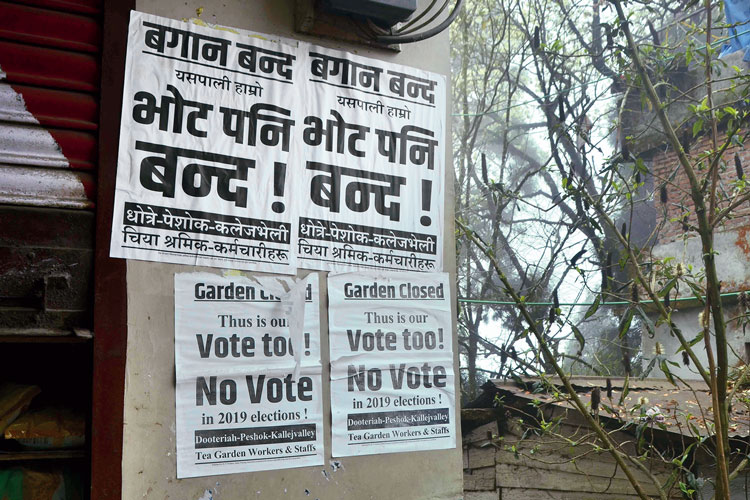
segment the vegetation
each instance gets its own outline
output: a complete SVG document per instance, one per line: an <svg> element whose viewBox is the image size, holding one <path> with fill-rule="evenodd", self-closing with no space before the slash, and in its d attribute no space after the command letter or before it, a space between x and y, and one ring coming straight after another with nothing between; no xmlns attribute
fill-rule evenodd
<svg viewBox="0 0 750 500"><path fill-rule="evenodd" d="M747 76L716 57L728 30L721 4L686 2L539 0L470 0L452 28L454 138L459 296L473 300L460 303L459 320L464 399L474 398L483 379L524 375L557 376L566 393L560 396L573 405L596 434L597 444L610 453L640 498L651 498L635 475L645 457L662 458L677 472L665 483L650 475L663 500L677 487L689 498L695 493L685 459L692 446L686 446L675 456L663 457L652 447L635 455L625 452L569 383L575 373L638 376L647 357L646 370L660 370L669 381L675 381L668 355L640 352L640 333L660 329L677 338L684 359L712 390L712 439L695 443L710 450L716 460L715 498L729 498L729 479L747 466L747 450L730 448L727 410L738 391L732 389L726 325L748 317L730 317L723 307L714 246L715 235L750 198L741 160L729 164L729 152L742 147L747 128ZM701 268L694 268L670 259L657 259L652 252L661 230L674 222L682 225L685 235L700 242ZM691 296L702 311L698 336L688 336L671 320L677 291ZM668 176L658 175L639 154L653 133L676 154L676 166ZM639 130L625 117L644 116L648 126ZM679 217L667 218L667 206L679 207ZM690 149L697 140L707 140L708 148ZM662 211L651 224L646 214L655 209ZM584 309L567 304L583 302L591 305ZM686 75L701 76L695 84Z"/></svg>

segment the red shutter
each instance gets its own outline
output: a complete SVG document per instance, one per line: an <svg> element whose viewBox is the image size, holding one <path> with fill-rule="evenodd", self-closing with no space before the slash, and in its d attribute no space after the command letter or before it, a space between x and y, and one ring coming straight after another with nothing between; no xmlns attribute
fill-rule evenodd
<svg viewBox="0 0 750 500"><path fill-rule="evenodd" d="M24 313L16 312L11 319L0 310L0 327L44 333L64 333L73 328L91 328L91 281L97 144L100 40L99 1L38 0L20 3L0 1L0 154L0 309L21 302L30 306ZM50 276L65 276L64 283L57 283L68 291L53 307L40 298L50 295Z"/></svg>
<svg viewBox="0 0 750 500"><path fill-rule="evenodd" d="M63 403L91 415L92 342L84 337L93 329L93 274L101 38L100 2L89 0L31 0L23 2L0 1L0 382L34 383L43 389L32 404ZM88 491L90 462L88 449L57 452L13 452L13 443L0 439L0 448L11 453L0 454L0 468L14 466L63 468L75 471Z"/></svg>

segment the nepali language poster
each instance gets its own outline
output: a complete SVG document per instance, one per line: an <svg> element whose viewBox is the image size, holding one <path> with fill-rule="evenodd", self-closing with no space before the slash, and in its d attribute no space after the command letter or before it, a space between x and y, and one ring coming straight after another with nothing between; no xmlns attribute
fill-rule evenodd
<svg viewBox="0 0 750 500"><path fill-rule="evenodd" d="M132 12L129 33L110 256L134 259L293 274L298 267L323 270L390 269L433 271L442 270L444 202L446 78L440 75L299 42L289 43Z"/></svg>
<svg viewBox="0 0 750 500"><path fill-rule="evenodd" d="M330 275L328 279L329 307L329 333L331 368L332 456L346 456L454 448L456 444L455 427L455 386L450 305L449 279L447 273L385 272L368 271Z"/></svg>
<svg viewBox="0 0 750 500"><path fill-rule="evenodd" d="M291 243L295 209L290 206L292 195L287 182L292 140L293 110L300 106L300 95L294 91L294 74L299 65L292 47L132 11L130 22L111 248L111 256L174 263L293 273L296 266Z"/></svg>
<svg viewBox="0 0 750 500"><path fill-rule="evenodd" d="M175 275L175 338L177 477L181 478L319 465L324 463L319 295L318 277L314 273L301 280L284 277L265 277L223 276L207 273L183 273Z"/></svg>
<svg viewBox="0 0 750 500"><path fill-rule="evenodd" d="M444 148L445 78L439 75L314 46L305 46L305 63L302 68L305 90L301 163L296 170L303 185L298 192L309 193L298 223L298 258L302 267L324 270L384 269L391 270L440 271L442 267Z"/></svg>

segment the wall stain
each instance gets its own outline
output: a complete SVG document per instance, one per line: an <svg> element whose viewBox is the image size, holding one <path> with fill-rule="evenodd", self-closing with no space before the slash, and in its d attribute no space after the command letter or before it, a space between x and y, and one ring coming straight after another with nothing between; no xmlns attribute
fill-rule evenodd
<svg viewBox="0 0 750 500"><path fill-rule="evenodd" d="M742 227L737 230L737 239L735 243L741 250L745 255L750 257L750 243L748 240L748 235L750 232L750 227Z"/></svg>

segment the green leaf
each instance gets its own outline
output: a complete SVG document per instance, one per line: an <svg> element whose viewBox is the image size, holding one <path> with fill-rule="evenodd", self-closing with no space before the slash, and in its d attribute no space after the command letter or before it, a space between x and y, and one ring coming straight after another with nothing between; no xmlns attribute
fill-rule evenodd
<svg viewBox="0 0 750 500"><path fill-rule="evenodd" d="M660 363L660 368L669 382L673 385L677 386L676 385L675 381L672 375L666 360L662 360Z"/></svg>
<svg viewBox="0 0 750 500"><path fill-rule="evenodd" d="M629 392L629 376L627 373L625 379L623 386L622 392L619 400L617 405L622 406L625 400L625 399Z"/></svg>
<svg viewBox="0 0 750 500"><path fill-rule="evenodd" d="M663 297L667 295L675 286L677 283L677 279L676 277L669 280L662 289L658 292L658 296Z"/></svg>
<svg viewBox="0 0 750 500"><path fill-rule="evenodd" d="M623 317L619 327L619 334L618 338L621 339L626 335L630 327L634 314L633 308L629 308Z"/></svg>
<svg viewBox="0 0 750 500"><path fill-rule="evenodd" d="M637 450L639 454L641 453L646 444L645 436L644 435L644 431L646 427L646 422L639 424L636 429Z"/></svg>
<svg viewBox="0 0 750 500"><path fill-rule="evenodd" d="M585 338L577 327L571 323L570 325L574 335L579 344L579 348L578 353L582 353L583 350L585 345Z"/></svg>
<svg viewBox="0 0 750 500"><path fill-rule="evenodd" d="M598 222L593 218L588 218L588 222L592 228L598 232L602 232L602 229Z"/></svg>
<svg viewBox="0 0 750 500"><path fill-rule="evenodd" d="M689 489L685 483L681 482L679 484L681 492L682 492L687 496L690 498L695 491L696 490L690 489Z"/></svg>
<svg viewBox="0 0 750 500"><path fill-rule="evenodd" d="M692 133L693 137L695 137L702 131L704 122L702 119L698 119L693 125L692 129Z"/></svg>
<svg viewBox="0 0 750 500"><path fill-rule="evenodd" d="M649 375L653 369L657 360L658 360L658 357L653 357L646 368L643 372L640 379L644 379L649 376Z"/></svg>
<svg viewBox="0 0 750 500"><path fill-rule="evenodd" d="M703 340L704 335L704 331L702 329L689 343L688 341L688 346L691 347ZM677 349L676 353L678 353L684 350L684 346L681 346Z"/></svg>
<svg viewBox="0 0 750 500"><path fill-rule="evenodd" d="M635 162L636 167L641 173L646 174L648 173L648 169L645 164L643 160L641 158L637 158Z"/></svg>
<svg viewBox="0 0 750 500"><path fill-rule="evenodd" d="M687 284L690 288L693 293L693 295L698 301L701 305L705 305L705 301L702 295L702 290L694 283L690 281L686 281Z"/></svg>
<svg viewBox="0 0 750 500"><path fill-rule="evenodd" d="M648 334L650 338L654 338L655 334L655 326L653 322L649 316L644 311L641 306L636 306L636 310L643 321L646 328Z"/></svg>
<svg viewBox="0 0 750 500"><path fill-rule="evenodd" d="M701 436L701 432L692 422L688 421L688 425L695 436Z"/></svg>
<svg viewBox="0 0 750 500"><path fill-rule="evenodd" d="M680 472L679 465L680 467L679 460L675 459L670 463L677 467L673 467L669 477L663 485L664 490L667 491L672 488L677 481Z"/></svg>
<svg viewBox="0 0 750 500"><path fill-rule="evenodd" d="M601 299L601 295L597 295L597 296L594 302L589 308L585 314L584 319L584 320L589 318L595 314L599 307Z"/></svg>

